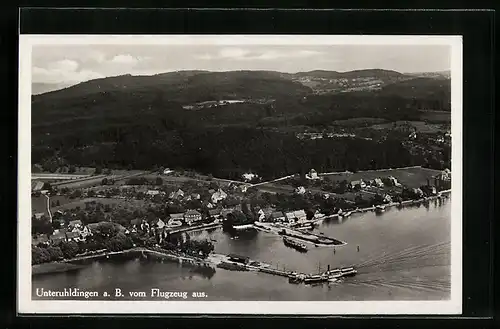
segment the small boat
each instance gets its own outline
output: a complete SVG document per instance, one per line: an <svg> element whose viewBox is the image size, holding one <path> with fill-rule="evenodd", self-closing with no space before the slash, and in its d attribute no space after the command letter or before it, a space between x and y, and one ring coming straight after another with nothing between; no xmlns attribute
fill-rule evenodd
<svg viewBox="0 0 500 329"><path fill-rule="evenodd" d="M357 274L357 272L353 267L349 267L347 268L343 268L340 270L343 277L349 276L353 276Z"/></svg>
<svg viewBox="0 0 500 329"><path fill-rule="evenodd" d="M283 241L285 245L293 248L299 251L303 252L307 252L308 249L306 245L295 240L285 237L283 237Z"/></svg>
<svg viewBox="0 0 500 329"><path fill-rule="evenodd" d="M348 217L353 213L350 211L348 212L346 212L341 215L343 217Z"/></svg>
<svg viewBox="0 0 500 329"><path fill-rule="evenodd" d="M385 211L385 206L383 205L377 205L375 208L375 212L377 213L381 213Z"/></svg>

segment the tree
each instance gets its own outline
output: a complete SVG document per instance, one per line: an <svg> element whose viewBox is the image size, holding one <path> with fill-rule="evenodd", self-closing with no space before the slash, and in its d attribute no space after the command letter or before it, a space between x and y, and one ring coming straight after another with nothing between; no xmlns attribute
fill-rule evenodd
<svg viewBox="0 0 500 329"><path fill-rule="evenodd" d="M70 165L68 169L68 173L72 174L76 172L76 169L74 165Z"/></svg>
<svg viewBox="0 0 500 329"><path fill-rule="evenodd" d="M102 179L101 184L102 185L108 185L108 177L107 179L106 177Z"/></svg>
<svg viewBox="0 0 500 329"><path fill-rule="evenodd" d="M60 205L60 200L56 200L56 205L58 208L61 204Z"/></svg>
<svg viewBox="0 0 500 329"><path fill-rule="evenodd" d="M39 264L51 261L49 252L48 252L46 248L43 248L37 247L36 246L32 248L32 264Z"/></svg>
<svg viewBox="0 0 500 329"><path fill-rule="evenodd" d="M71 199L80 198L82 195L82 191L80 190L75 190L70 194L69 198Z"/></svg>
<svg viewBox="0 0 500 329"><path fill-rule="evenodd" d="M109 238L114 236L118 233L118 229L114 223L110 222L101 222L97 227L95 233L95 234L105 238Z"/></svg>
<svg viewBox="0 0 500 329"><path fill-rule="evenodd" d="M79 248L78 244L74 241L70 241L68 242L63 242L60 247L63 254L66 259L74 258L78 253L79 252Z"/></svg>
<svg viewBox="0 0 500 329"><path fill-rule="evenodd" d="M50 222L47 218L43 217L39 220L34 217L32 219L32 234L51 234L53 231L52 223L50 223Z"/></svg>
<svg viewBox="0 0 500 329"><path fill-rule="evenodd" d="M103 174L102 173L103 170L101 166L96 166L94 174L97 175Z"/></svg>
<svg viewBox="0 0 500 329"><path fill-rule="evenodd" d="M113 251L119 251L128 249L132 247L133 243L131 239L124 234L122 233L118 233L113 237L105 242L105 245L108 250Z"/></svg>
<svg viewBox="0 0 500 329"><path fill-rule="evenodd" d="M155 180L155 185L158 185L159 186L163 185L163 179L161 177L157 177Z"/></svg>
<svg viewBox="0 0 500 329"><path fill-rule="evenodd" d="M46 249L48 253L50 261L55 261L59 260L63 258L63 254L60 248L55 246L50 246Z"/></svg>

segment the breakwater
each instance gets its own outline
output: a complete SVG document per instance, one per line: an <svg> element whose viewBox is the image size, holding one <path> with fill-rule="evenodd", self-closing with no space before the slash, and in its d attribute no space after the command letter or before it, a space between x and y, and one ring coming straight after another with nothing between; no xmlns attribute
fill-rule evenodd
<svg viewBox="0 0 500 329"><path fill-rule="evenodd" d="M209 229L222 227L221 226L223 225L220 223L208 223L210 224L205 224L196 226L183 228L169 231L170 235L171 234L186 232L191 232Z"/></svg>

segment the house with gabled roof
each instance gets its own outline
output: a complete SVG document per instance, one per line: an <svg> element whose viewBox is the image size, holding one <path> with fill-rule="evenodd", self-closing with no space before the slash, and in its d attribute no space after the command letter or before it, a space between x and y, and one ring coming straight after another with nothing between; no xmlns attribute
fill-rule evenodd
<svg viewBox="0 0 500 329"><path fill-rule="evenodd" d="M77 227L81 227L83 226L83 222L82 224L81 220L73 220L69 222L68 227L70 228Z"/></svg>
<svg viewBox="0 0 500 329"><path fill-rule="evenodd" d="M295 223L296 220L295 215L293 211L289 212L286 212L285 215L287 221L291 224Z"/></svg>
<svg viewBox="0 0 500 329"><path fill-rule="evenodd" d="M257 211L257 216L259 221L263 222L267 221L275 210L273 208L269 207L264 207L266 208L262 208Z"/></svg>
<svg viewBox="0 0 500 329"><path fill-rule="evenodd" d="M196 210L192 209L190 209L185 212L184 217L185 222L189 225L193 225L202 220L202 216L201 213Z"/></svg>
<svg viewBox="0 0 500 329"><path fill-rule="evenodd" d="M298 221L302 221L307 219L307 215L305 211L303 210L297 210L293 212L296 220Z"/></svg>
<svg viewBox="0 0 500 329"><path fill-rule="evenodd" d="M179 188L177 191L173 192L170 193L169 196L170 199L179 199L184 197L184 191Z"/></svg>
<svg viewBox="0 0 500 329"><path fill-rule="evenodd" d="M153 222L154 225L159 229L163 229L165 226L165 222L163 220L159 219L155 219Z"/></svg>
<svg viewBox="0 0 500 329"><path fill-rule="evenodd" d="M384 184L380 178L375 178L374 181L374 185L377 187L384 187Z"/></svg>
<svg viewBox="0 0 500 329"><path fill-rule="evenodd" d="M270 217L272 222L282 222L286 220L286 217L282 211L273 211Z"/></svg>
<svg viewBox="0 0 500 329"><path fill-rule="evenodd" d="M227 197L227 193L226 193L221 189L219 188L218 190L211 195L211 200L214 204L225 199Z"/></svg>
<svg viewBox="0 0 500 329"><path fill-rule="evenodd" d="M71 231L70 232L66 232L66 237L67 241L79 241L81 240L79 232L75 232Z"/></svg>

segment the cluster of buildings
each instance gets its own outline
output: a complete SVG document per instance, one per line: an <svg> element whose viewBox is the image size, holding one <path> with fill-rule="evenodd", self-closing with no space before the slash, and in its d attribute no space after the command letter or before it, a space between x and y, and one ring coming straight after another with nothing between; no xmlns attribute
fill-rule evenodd
<svg viewBox="0 0 500 329"><path fill-rule="evenodd" d="M306 132L302 133L298 133L296 134L296 138L301 140L308 139L313 140L317 139L330 138L352 138L356 137L356 135L352 133L323 133L313 132L309 133Z"/></svg>
<svg viewBox="0 0 500 329"><path fill-rule="evenodd" d="M258 221L263 222L267 222L278 223L288 225L294 225L302 223L307 220L307 213L302 209L289 211L285 212L281 211L278 211L270 207L258 209L257 216ZM316 211L313 217L318 218L323 215L318 211Z"/></svg>
<svg viewBox="0 0 500 329"><path fill-rule="evenodd" d="M186 193L180 188L175 191L171 192L168 196L169 199L174 200L190 201L193 200L201 200L201 195L198 193ZM211 188L208 192L210 193L210 201L205 204L209 208L215 207L215 205L228 197L228 194L220 188L216 190ZM163 196L167 194L160 190L152 189L145 192L146 196L150 198L153 198L158 195ZM99 197L99 191L97 196Z"/></svg>
<svg viewBox="0 0 500 329"><path fill-rule="evenodd" d="M394 187L400 187L402 186L400 182L394 177L392 176L388 176L388 177L381 179L382 178L377 178L366 181L366 182L362 179L356 180L349 182L349 189L353 190L367 188L365 187L371 186L381 188L385 186Z"/></svg>
<svg viewBox="0 0 500 329"><path fill-rule="evenodd" d="M62 242L66 242L73 241L77 242L80 241L85 241L88 236L92 235L92 231L96 229L97 223L85 225L79 220L73 220L68 223L67 227L62 227L54 230L51 235L42 234L32 237L32 245L47 244L45 245L54 244L56 245Z"/></svg>

